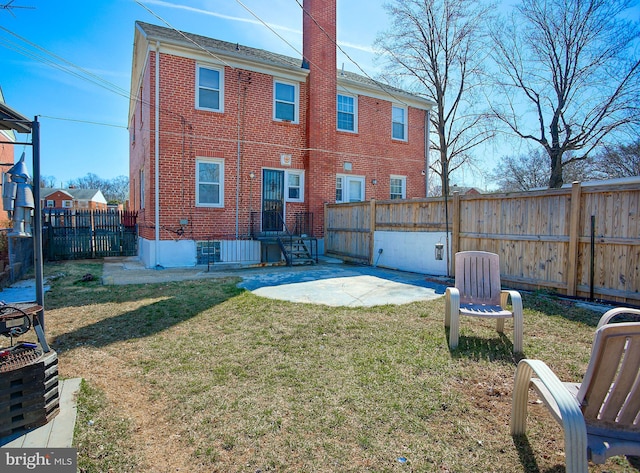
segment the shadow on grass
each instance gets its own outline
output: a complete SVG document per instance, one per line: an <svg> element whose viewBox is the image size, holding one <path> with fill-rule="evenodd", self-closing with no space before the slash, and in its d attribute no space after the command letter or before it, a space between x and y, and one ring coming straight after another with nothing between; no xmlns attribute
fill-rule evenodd
<svg viewBox="0 0 640 473"><path fill-rule="evenodd" d="M520 461L523 467L523 471L526 473L565 473L566 469L565 465L557 465L551 468L546 469L542 472L540 470L536 460L534 452L526 435L518 435L513 437L514 444L518 452ZM640 471L640 457L627 456L630 466Z"/></svg>
<svg viewBox="0 0 640 473"><path fill-rule="evenodd" d="M601 311L591 309L584 307L579 307L577 303L585 300L575 299L566 299L546 294L543 292L534 292L529 294L523 293L523 304L526 309L533 310L541 312L550 317L556 317L583 324L592 327L596 327L602 315L610 307L607 305L602 305ZM593 303L594 307L599 304Z"/></svg>
<svg viewBox="0 0 640 473"><path fill-rule="evenodd" d="M236 288L236 279L214 280L184 283L150 284L136 288L134 297L126 297L127 293L123 286L110 292L113 296L104 295L93 301L93 305L110 303L114 304L147 298L153 298L154 302L116 316L104 318L59 335L51 340L52 346L60 353L84 345L100 347L123 341L141 338L160 332L190 319L202 312L218 305L242 293L244 289Z"/></svg>
<svg viewBox="0 0 640 473"><path fill-rule="evenodd" d="M514 444L518 452L519 458L525 473L566 473L566 469L564 465L557 465L551 468L546 469L542 472L541 471L537 463L535 455L526 435L518 435L513 437Z"/></svg>
<svg viewBox="0 0 640 473"><path fill-rule="evenodd" d="M450 351L452 358L467 358L471 360L478 360L501 361L511 363L515 365L525 357L523 353L513 354L513 344L506 334L497 332L495 338L490 338L471 336L459 336L458 347ZM445 328L447 345L448 344L450 328Z"/></svg>

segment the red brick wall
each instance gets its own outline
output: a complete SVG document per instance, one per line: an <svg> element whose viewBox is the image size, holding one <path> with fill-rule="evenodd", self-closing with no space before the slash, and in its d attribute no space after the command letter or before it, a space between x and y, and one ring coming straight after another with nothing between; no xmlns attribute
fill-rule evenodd
<svg viewBox="0 0 640 473"><path fill-rule="evenodd" d="M132 118L130 124L130 165L129 169L130 197L131 209L138 211L138 226L140 236L146 239L154 239L154 216L152 202L153 193L152 188L153 168L151 164L154 156L154 131L155 123L153 119L155 110L151 103L154 96L155 84L152 80L152 74L155 79L155 53L151 53L143 73L141 84L141 89L136 92L138 98L135 104ZM141 208L140 190L142 185L140 181L140 170L144 170L145 206Z"/></svg>
<svg viewBox="0 0 640 473"><path fill-rule="evenodd" d="M407 197L425 197L425 180L421 173L425 166L424 151L425 111L409 107L408 126L408 141L391 139L391 102L369 97L358 96L358 133L337 132L337 148L343 152L335 162L335 173L362 175L366 176L365 198L382 200L390 198L390 175L407 176ZM352 172L346 172L343 168L344 161L352 163ZM373 179L377 179L377 185L372 184Z"/></svg>
<svg viewBox="0 0 640 473"><path fill-rule="evenodd" d="M14 144L0 143L0 172L4 173L12 167L14 163ZM11 226L9 217L7 212L4 211L2 206L0 204L0 228L7 228ZM1 133L0 134L0 141L4 141L8 140L7 136ZM0 193L2 181L0 177Z"/></svg>
<svg viewBox="0 0 640 473"><path fill-rule="evenodd" d="M335 173L342 165L335 152L337 150L336 111L337 78L336 73L336 0L303 0L303 53L305 62L309 68L308 84L309 90L308 146L310 150L308 154L308 162L309 176L307 180L306 194L310 212L314 213L314 235L323 235L323 207L325 202L335 201Z"/></svg>
<svg viewBox="0 0 640 473"><path fill-rule="evenodd" d="M209 238L236 237L236 188L239 195L238 235L246 235L249 230L250 210L259 211L261 207L261 176L263 168L283 168L280 162L280 154L290 154L292 158L290 169L304 169L304 157L306 121L306 104L300 103L300 122L296 124L272 121L273 76L225 67L224 74L224 113L199 110L195 109L196 64L194 60L161 53L160 58L161 95L160 104L160 239L180 238L177 232L181 227L185 232L183 237L199 240ZM150 107L148 146L136 133L136 143L132 145L130 175L132 203L135 209L139 209L139 169L145 167L145 207L139 214L140 236L150 239L155 238L154 147L154 108ZM195 207L196 176L195 163L197 157L224 158L224 208ZM154 99L155 75L153 52L145 77L150 100ZM238 183L238 134L247 142L240 147L240 179ZM250 84L239 83L238 73L246 80L250 76ZM300 86L300 96L306 96L306 86L303 82ZM188 220L188 226L181 225L180 220ZM256 177L252 180L248 175L253 171Z"/></svg>
<svg viewBox="0 0 640 473"><path fill-rule="evenodd" d="M195 109L196 60L160 53L160 238L164 240L184 238L197 240L236 237L236 195L239 201L237 217L239 237L249 233L250 211L259 212L261 208L262 172L264 168L305 170L305 203L286 203L288 223L292 223L295 212L308 211L313 212L315 236L323 236L323 207L325 202L335 202L336 173L366 176L366 198L389 199L389 175L394 174L407 176L407 197L425 197L425 184L421 172L424 167L424 110L409 109L409 137L407 143L391 139L391 101L362 96L358 97L358 133L336 132L336 88L335 1L305 0L304 7L323 27L330 37L320 30L307 14L303 15L305 34L303 51L310 70L307 81L299 84L300 99L299 124L273 121L273 75L224 67L224 114ZM146 239L155 239L154 165L155 109L152 103L155 97L155 53L151 52L145 68L142 84L142 101L137 101L131 126L136 126L135 139L131 144L130 189L132 209L139 211L139 234ZM224 158L224 208L195 207L195 161L197 157ZM140 209L140 169L144 169L145 207ZM291 166L282 166L280 154L292 155ZM352 172L345 172L343 162L352 162ZM238 138L243 141L239 151Z"/></svg>

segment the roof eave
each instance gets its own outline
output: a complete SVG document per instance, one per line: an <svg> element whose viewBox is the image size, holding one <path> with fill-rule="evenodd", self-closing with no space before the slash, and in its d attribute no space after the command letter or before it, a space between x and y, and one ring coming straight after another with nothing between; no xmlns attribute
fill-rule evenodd
<svg viewBox="0 0 640 473"><path fill-rule="evenodd" d="M32 127L32 121L27 118L4 103L0 103L0 129L5 130L12 130L21 133L31 133Z"/></svg>
<svg viewBox="0 0 640 473"><path fill-rule="evenodd" d="M431 101L422 97L388 86L382 83L370 84L359 81L353 80L338 74L338 91L362 93L366 95L397 103L402 103L418 109L432 110L436 104Z"/></svg>
<svg viewBox="0 0 640 473"><path fill-rule="evenodd" d="M193 43L185 40L178 40L166 37L145 31L142 26L137 25L143 34L146 41L150 44L158 42L160 45L171 46L181 49L191 51L198 51L202 54L210 53L214 55L213 60L217 56L221 59L236 63L233 67L241 66L250 70L250 65L255 64L263 66L270 69L286 70L300 75L304 77L310 72L302 67L302 58L299 66L272 61L257 57L250 57L240 51L236 53L225 50L204 46L200 49L194 47Z"/></svg>

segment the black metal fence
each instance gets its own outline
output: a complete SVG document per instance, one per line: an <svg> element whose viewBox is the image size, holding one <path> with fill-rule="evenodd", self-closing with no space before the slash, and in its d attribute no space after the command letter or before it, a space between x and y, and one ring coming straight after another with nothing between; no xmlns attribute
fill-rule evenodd
<svg viewBox="0 0 640 473"><path fill-rule="evenodd" d="M97 258L112 256L136 256L138 239L137 224L137 212L105 210L72 210L44 209L43 214L43 249L44 257L49 260L59 260Z"/></svg>

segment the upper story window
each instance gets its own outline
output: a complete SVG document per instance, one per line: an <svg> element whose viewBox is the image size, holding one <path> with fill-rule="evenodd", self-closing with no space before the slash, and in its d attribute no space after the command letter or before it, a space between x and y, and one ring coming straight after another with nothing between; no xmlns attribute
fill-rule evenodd
<svg viewBox="0 0 640 473"><path fill-rule="evenodd" d="M337 129L343 131L357 132L357 102L356 97L348 95L337 94Z"/></svg>
<svg viewBox="0 0 640 473"><path fill-rule="evenodd" d="M224 207L224 162L222 159L210 158L198 158L196 161L196 206L205 207Z"/></svg>
<svg viewBox="0 0 640 473"><path fill-rule="evenodd" d="M336 202L339 203L364 201L365 197L364 191L365 187L365 182L364 177L348 175L339 175L336 176Z"/></svg>
<svg viewBox="0 0 640 473"><path fill-rule="evenodd" d="M396 176L392 175L390 178L390 199L406 199L406 176Z"/></svg>
<svg viewBox="0 0 640 473"><path fill-rule="evenodd" d="M196 77L196 108L199 109L223 112L223 74L221 69L206 67L198 65Z"/></svg>
<svg viewBox="0 0 640 473"><path fill-rule="evenodd" d="M407 141L407 107L397 106L394 105L392 108L392 138L399 140Z"/></svg>
<svg viewBox="0 0 640 473"><path fill-rule="evenodd" d="M55 206L55 201L53 200L46 200L46 207L49 208L54 208Z"/></svg>
<svg viewBox="0 0 640 473"><path fill-rule="evenodd" d="M71 200L62 200L62 207L65 208L72 208L73 206L73 201Z"/></svg>
<svg viewBox="0 0 640 473"><path fill-rule="evenodd" d="M274 119L276 120L297 123L298 121L298 88L297 84L288 82L274 81Z"/></svg>

